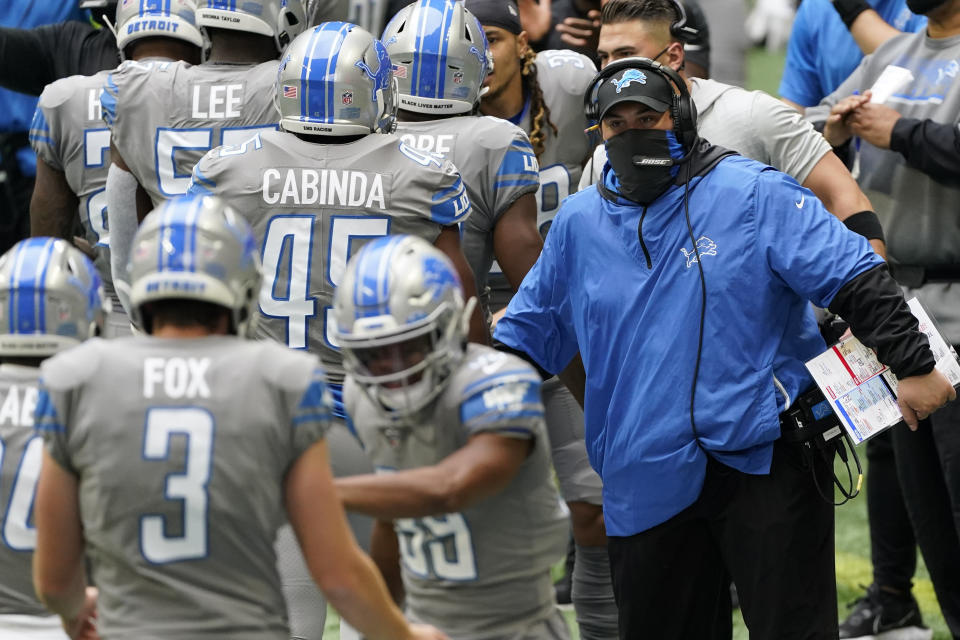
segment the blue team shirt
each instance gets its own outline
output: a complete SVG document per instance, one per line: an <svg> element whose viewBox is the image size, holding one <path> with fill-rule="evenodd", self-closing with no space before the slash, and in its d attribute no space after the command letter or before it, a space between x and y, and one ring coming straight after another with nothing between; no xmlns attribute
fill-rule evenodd
<svg viewBox="0 0 960 640"><path fill-rule="evenodd" d="M735 156L722 160L711 172L690 182L689 213L702 262L707 291L706 318L695 406L699 446L690 423L690 396L697 351L701 303L700 274L683 212L684 188L674 186L647 209L641 228L651 267L637 237L643 206L606 201L594 186L569 197L560 208L539 259L522 284L495 330L495 338L528 354L549 372L559 372L579 350L587 372L585 407L586 442L591 464L602 477L605 521L609 535L628 536L662 523L695 501L702 489L707 451L719 461L748 474L769 473L773 441L780 436L778 414L813 383L803 363L826 349L807 300L826 307L847 281L882 262L864 238L847 230L813 195L788 176L747 158ZM608 163L603 176L609 188L617 187Z"/></svg>
<svg viewBox="0 0 960 640"><path fill-rule="evenodd" d="M829 0L804 0L798 9L788 46L785 66L779 89L780 96L806 107L817 105L823 98L831 93L849 76L864 56ZM926 27L926 16L917 16L908 9L904 0L869 0L869 3L888 24L901 31L916 32Z"/></svg>

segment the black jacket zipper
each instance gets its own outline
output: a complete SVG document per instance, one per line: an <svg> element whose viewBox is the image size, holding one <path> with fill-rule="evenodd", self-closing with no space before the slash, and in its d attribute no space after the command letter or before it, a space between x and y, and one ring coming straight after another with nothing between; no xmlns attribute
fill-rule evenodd
<svg viewBox="0 0 960 640"><path fill-rule="evenodd" d="M643 238L642 229L643 221L649 207L645 206L644 207L638 226L638 234L640 245L645 257L648 269L652 269L652 263L650 255Z"/></svg>

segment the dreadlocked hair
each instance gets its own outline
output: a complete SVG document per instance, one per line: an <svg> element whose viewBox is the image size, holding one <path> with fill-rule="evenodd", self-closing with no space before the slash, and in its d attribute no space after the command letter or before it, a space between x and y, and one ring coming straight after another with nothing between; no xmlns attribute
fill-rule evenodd
<svg viewBox="0 0 960 640"><path fill-rule="evenodd" d="M539 84L537 68L535 62L537 54L528 46L522 56L522 75L524 87L530 96L531 128L529 138L538 162L544 150L544 146L546 135L543 128L546 123L556 136L558 132L556 125L550 120L550 110L544 100L542 91Z"/></svg>

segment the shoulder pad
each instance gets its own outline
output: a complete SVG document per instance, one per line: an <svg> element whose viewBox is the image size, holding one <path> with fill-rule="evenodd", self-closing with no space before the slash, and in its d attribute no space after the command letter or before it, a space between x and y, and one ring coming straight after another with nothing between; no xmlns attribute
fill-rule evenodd
<svg viewBox="0 0 960 640"><path fill-rule="evenodd" d="M109 342L100 338L92 338L77 346L47 359L41 364L41 376L45 385L52 390L62 391L81 386L85 382L93 377L99 368L104 351L113 343L124 339Z"/></svg>

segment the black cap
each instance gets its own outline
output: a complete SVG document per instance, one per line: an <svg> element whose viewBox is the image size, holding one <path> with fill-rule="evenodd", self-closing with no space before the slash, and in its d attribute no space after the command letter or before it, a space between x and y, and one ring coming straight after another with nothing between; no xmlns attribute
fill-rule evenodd
<svg viewBox="0 0 960 640"><path fill-rule="evenodd" d="M658 112L664 112L670 109L674 96L674 89L671 83L659 73L641 68L624 68L603 81L597 92L598 113L601 120L608 110L615 105L624 102L638 102L645 105Z"/></svg>
<svg viewBox="0 0 960 640"><path fill-rule="evenodd" d="M501 28L516 35L520 34L522 30L517 3L513 0L465 0L465 6L478 20L482 26L489 26Z"/></svg>

